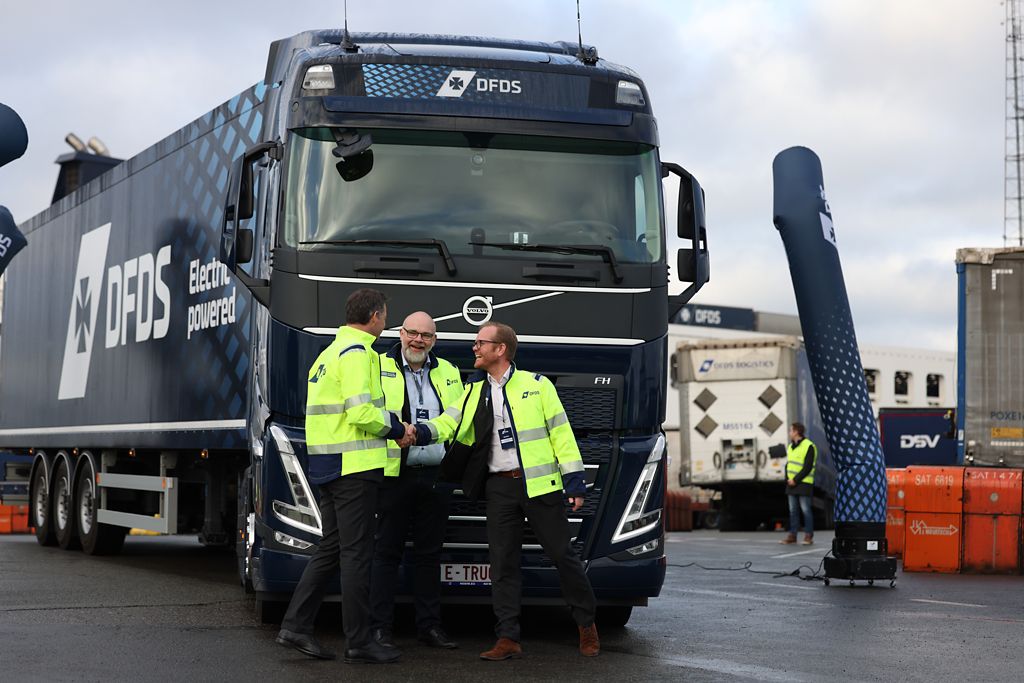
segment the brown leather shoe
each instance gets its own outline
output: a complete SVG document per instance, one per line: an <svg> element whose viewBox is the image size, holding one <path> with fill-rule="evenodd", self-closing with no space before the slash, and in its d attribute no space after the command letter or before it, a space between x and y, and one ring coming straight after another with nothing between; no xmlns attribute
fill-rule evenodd
<svg viewBox="0 0 1024 683"><path fill-rule="evenodd" d="M498 640L493 648L480 654L481 659L493 661L499 661L508 659L521 657L522 653L521 647L519 643L508 638L503 637Z"/></svg>
<svg viewBox="0 0 1024 683"><path fill-rule="evenodd" d="M805 534L802 543L804 545L812 545L813 543L813 535L811 534Z"/></svg>
<svg viewBox="0 0 1024 683"><path fill-rule="evenodd" d="M588 657L597 656L600 652L600 643L595 623L585 627L579 627L580 641L579 651L581 655Z"/></svg>
<svg viewBox="0 0 1024 683"><path fill-rule="evenodd" d="M794 544L798 541L795 534L790 533L778 543L783 544Z"/></svg>

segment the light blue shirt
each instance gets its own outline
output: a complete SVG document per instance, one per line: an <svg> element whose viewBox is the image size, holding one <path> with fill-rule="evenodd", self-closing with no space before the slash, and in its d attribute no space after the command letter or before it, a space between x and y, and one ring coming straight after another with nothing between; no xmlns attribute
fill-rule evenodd
<svg viewBox="0 0 1024 683"><path fill-rule="evenodd" d="M430 381L426 362L419 370L413 370L402 352L402 361L407 399L410 410L410 416L414 424L438 417L443 409ZM444 456L445 446L439 443L426 446L414 446L410 447L406 465L420 465L435 466L439 465ZM417 410L427 410L427 419L417 418Z"/></svg>

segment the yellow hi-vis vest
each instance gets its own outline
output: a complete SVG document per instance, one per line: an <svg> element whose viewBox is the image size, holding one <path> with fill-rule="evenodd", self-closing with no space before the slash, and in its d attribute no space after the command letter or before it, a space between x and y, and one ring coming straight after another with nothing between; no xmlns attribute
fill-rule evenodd
<svg viewBox="0 0 1024 683"><path fill-rule="evenodd" d="M379 356L370 348L375 338L368 333L348 326L341 326L333 342L318 356L309 370L306 409L306 440L311 480L319 484L341 476L384 467L386 460L386 443L384 438L392 429L391 414L384 408L385 400L380 381Z"/></svg>
<svg viewBox="0 0 1024 683"><path fill-rule="evenodd" d="M514 368L503 389L515 438L516 450L524 478L527 493L530 498L563 489L562 474L585 471L577 443L553 383L546 377ZM485 377L467 385L462 397L447 408L441 416L423 424L430 430L433 441L448 441L453 438L463 445L471 446L479 439L490 441L492 434L475 435L473 421L483 391L491 391L490 382Z"/></svg>
<svg viewBox="0 0 1024 683"><path fill-rule="evenodd" d="M791 442L787 447L787 479L793 479L802 469L808 452L813 444L809 439L803 438L798 445L794 447ZM802 483L813 484L815 467L813 465L808 474L802 479Z"/></svg>
<svg viewBox="0 0 1024 683"><path fill-rule="evenodd" d="M442 410L459 399L463 392L463 386L459 371L454 365L447 361L430 354L425 365L428 370L429 383L438 399ZM385 397L385 408L401 416L406 400L405 374L403 364L395 356L401 356L400 344L396 354L394 350L380 355L381 381ZM396 441L390 439L387 443L387 462L385 468L385 476L396 476L400 475L401 451Z"/></svg>

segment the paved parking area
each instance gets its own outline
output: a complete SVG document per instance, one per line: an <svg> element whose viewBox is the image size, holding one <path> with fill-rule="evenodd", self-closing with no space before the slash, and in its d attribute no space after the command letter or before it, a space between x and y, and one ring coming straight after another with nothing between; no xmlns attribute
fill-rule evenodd
<svg viewBox="0 0 1024 683"><path fill-rule="evenodd" d="M399 665L356 668L358 677L368 680L590 680L680 680L851 681L1020 680L1024 662L1018 643L1024 630L1024 581L1022 577L901 574L895 588L839 585L775 577L773 572L816 569L830 546L830 534L818 534L814 547L778 545L781 534L697 532L668 535L668 577L660 598L637 610L626 629L602 633L603 655L591 661L577 656L575 628L564 609L534 609L525 614L523 660L498 663L481 662L476 655L493 642L488 608L452 608L445 611L446 626L463 647L453 652L440 652L417 645L410 612L400 612L397 639L405 654ZM4 680L284 680L324 680L353 675L353 668L342 663L313 661L273 644L274 628L255 623L251 602L235 583L233 555L200 547L192 538L130 538L121 557L99 558L38 546L30 536L0 536L0 669ZM344 647L338 609L322 612L317 634L333 648ZM765 574L741 570L746 562Z"/></svg>

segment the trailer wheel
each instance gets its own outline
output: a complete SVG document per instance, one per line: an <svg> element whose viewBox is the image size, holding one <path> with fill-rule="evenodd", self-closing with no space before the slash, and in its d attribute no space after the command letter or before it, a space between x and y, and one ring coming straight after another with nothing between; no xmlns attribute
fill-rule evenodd
<svg viewBox="0 0 1024 683"><path fill-rule="evenodd" d="M73 492L69 467L67 457L58 457L53 483L52 510L52 519L57 543L61 548L66 550L77 549L80 545L76 527L76 516L74 510Z"/></svg>
<svg viewBox="0 0 1024 683"><path fill-rule="evenodd" d="M126 528L102 524L97 521L97 512L99 505L99 499L94 466L91 457L82 457L76 479L75 509L77 514L77 523L81 544L85 553L91 555L109 555L119 553L123 546L127 532Z"/></svg>
<svg viewBox="0 0 1024 683"><path fill-rule="evenodd" d="M47 482L48 465L40 462L31 480L30 490L31 509L37 542L41 545L48 546L57 544L52 520L52 509Z"/></svg>
<svg viewBox="0 0 1024 683"><path fill-rule="evenodd" d="M633 606L602 606L598 607L595 620L604 629L619 629L625 627L631 617Z"/></svg>

